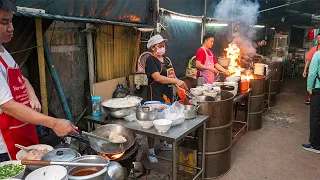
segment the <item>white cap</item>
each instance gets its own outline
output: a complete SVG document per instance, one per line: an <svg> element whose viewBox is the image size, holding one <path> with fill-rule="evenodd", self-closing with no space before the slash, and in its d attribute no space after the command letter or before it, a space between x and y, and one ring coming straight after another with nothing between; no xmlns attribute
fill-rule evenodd
<svg viewBox="0 0 320 180"><path fill-rule="evenodd" d="M155 45L160 43L164 41L167 41L167 39L163 39L163 37L159 34L153 36L148 40L147 47L149 49Z"/></svg>

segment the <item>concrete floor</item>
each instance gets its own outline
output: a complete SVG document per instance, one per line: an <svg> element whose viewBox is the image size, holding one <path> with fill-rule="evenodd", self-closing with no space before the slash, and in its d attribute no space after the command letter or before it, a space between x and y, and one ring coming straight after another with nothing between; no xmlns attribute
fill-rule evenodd
<svg viewBox="0 0 320 180"><path fill-rule="evenodd" d="M229 173L218 180L259 180L263 179L280 180L316 180L320 179L320 155L306 151L301 148L301 143L307 143L309 132L308 128L309 124L309 106L303 104L306 98L306 80L298 77L295 79L289 79L282 88L280 93L277 97L277 105L266 111L264 115L264 122L262 130L248 132L243 136L240 139L232 149L232 164ZM156 166L152 164L152 169L151 174L146 179L162 180L171 179L171 164L161 160ZM191 179L186 177L178 179ZM162 155L167 153L162 153Z"/></svg>

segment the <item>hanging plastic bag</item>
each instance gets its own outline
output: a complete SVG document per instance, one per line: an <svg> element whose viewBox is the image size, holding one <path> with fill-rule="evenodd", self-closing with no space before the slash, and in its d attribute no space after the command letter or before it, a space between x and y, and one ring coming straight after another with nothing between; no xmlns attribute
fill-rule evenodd
<svg viewBox="0 0 320 180"><path fill-rule="evenodd" d="M186 69L186 73L185 76L193 79L196 79L197 71L196 65L195 64L195 60L196 56L193 56L189 61L188 65Z"/></svg>
<svg viewBox="0 0 320 180"><path fill-rule="evenodd" d="M184 106L181 104L177 102L175 102L168 108L167 108L161 112L158 113L158 119L167 119L172 121L172 126L174 126L183 123L185 119L184 112Z"/></svg>

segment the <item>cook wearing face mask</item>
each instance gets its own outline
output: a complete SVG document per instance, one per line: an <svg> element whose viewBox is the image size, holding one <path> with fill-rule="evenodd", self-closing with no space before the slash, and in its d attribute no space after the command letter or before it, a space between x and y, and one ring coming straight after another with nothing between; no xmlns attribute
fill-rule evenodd
<svg viewBox="0 0 320 180"><path fill-rule="evenodd" d="M148 100L152 101L156 101L165 102L164 95L172 102L173 98L173 85L175 84L181 88L188 89L185 83L177 78L173 67L171 62L169 58L164 55L166 51L165 46L165 40L162 36L158 34L150 38L147 45L148 49L152 50L152 56L149 56L146 62L145 70L148 78L149 93ZM155 155L153 147L154 142L154 138L148 138L149 145L148 158L151 163L157 163L158 161ZM160 148L162 150L171 150L172 146L166 143L167 142L162 142Z"/></svg>
<svg viewBox="0 0 320 180"><path fill-rule="evenodd" d="M171 101L173 97L173 91L172 86L175 84L182 88L187 88L184 82L176 78L175 72L171 62L169 58L164 55L166 51L165 46L165 40L162 36L158 34L150 38L147 45L147 48L152 50L152 56L149 57L146 62L145 70L148 77L149 92L149 100L154 101L158 101L165 102L162 95L166 95Z"/></svg>

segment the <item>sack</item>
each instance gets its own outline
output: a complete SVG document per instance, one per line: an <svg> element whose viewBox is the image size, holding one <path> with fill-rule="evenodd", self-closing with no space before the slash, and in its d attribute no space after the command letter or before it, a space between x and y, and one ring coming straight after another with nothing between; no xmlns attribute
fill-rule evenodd
<svg viewBox="0 0 320 180"><path fill-rule="evenodd" d="M118 84L115 91L114 92L112 97L115 98L123 98L129 95L130 95L130 91L123 86L122 84Z"/></svg>
<svg viewBox="0 0 320 180"><path fill-rule="evenodd" d="M186 69L186 73L185 76L193 79L196 79L197 73L197 69L195 64L195 60L196 56L194 56L189 60L188 65Z"/></svg>

